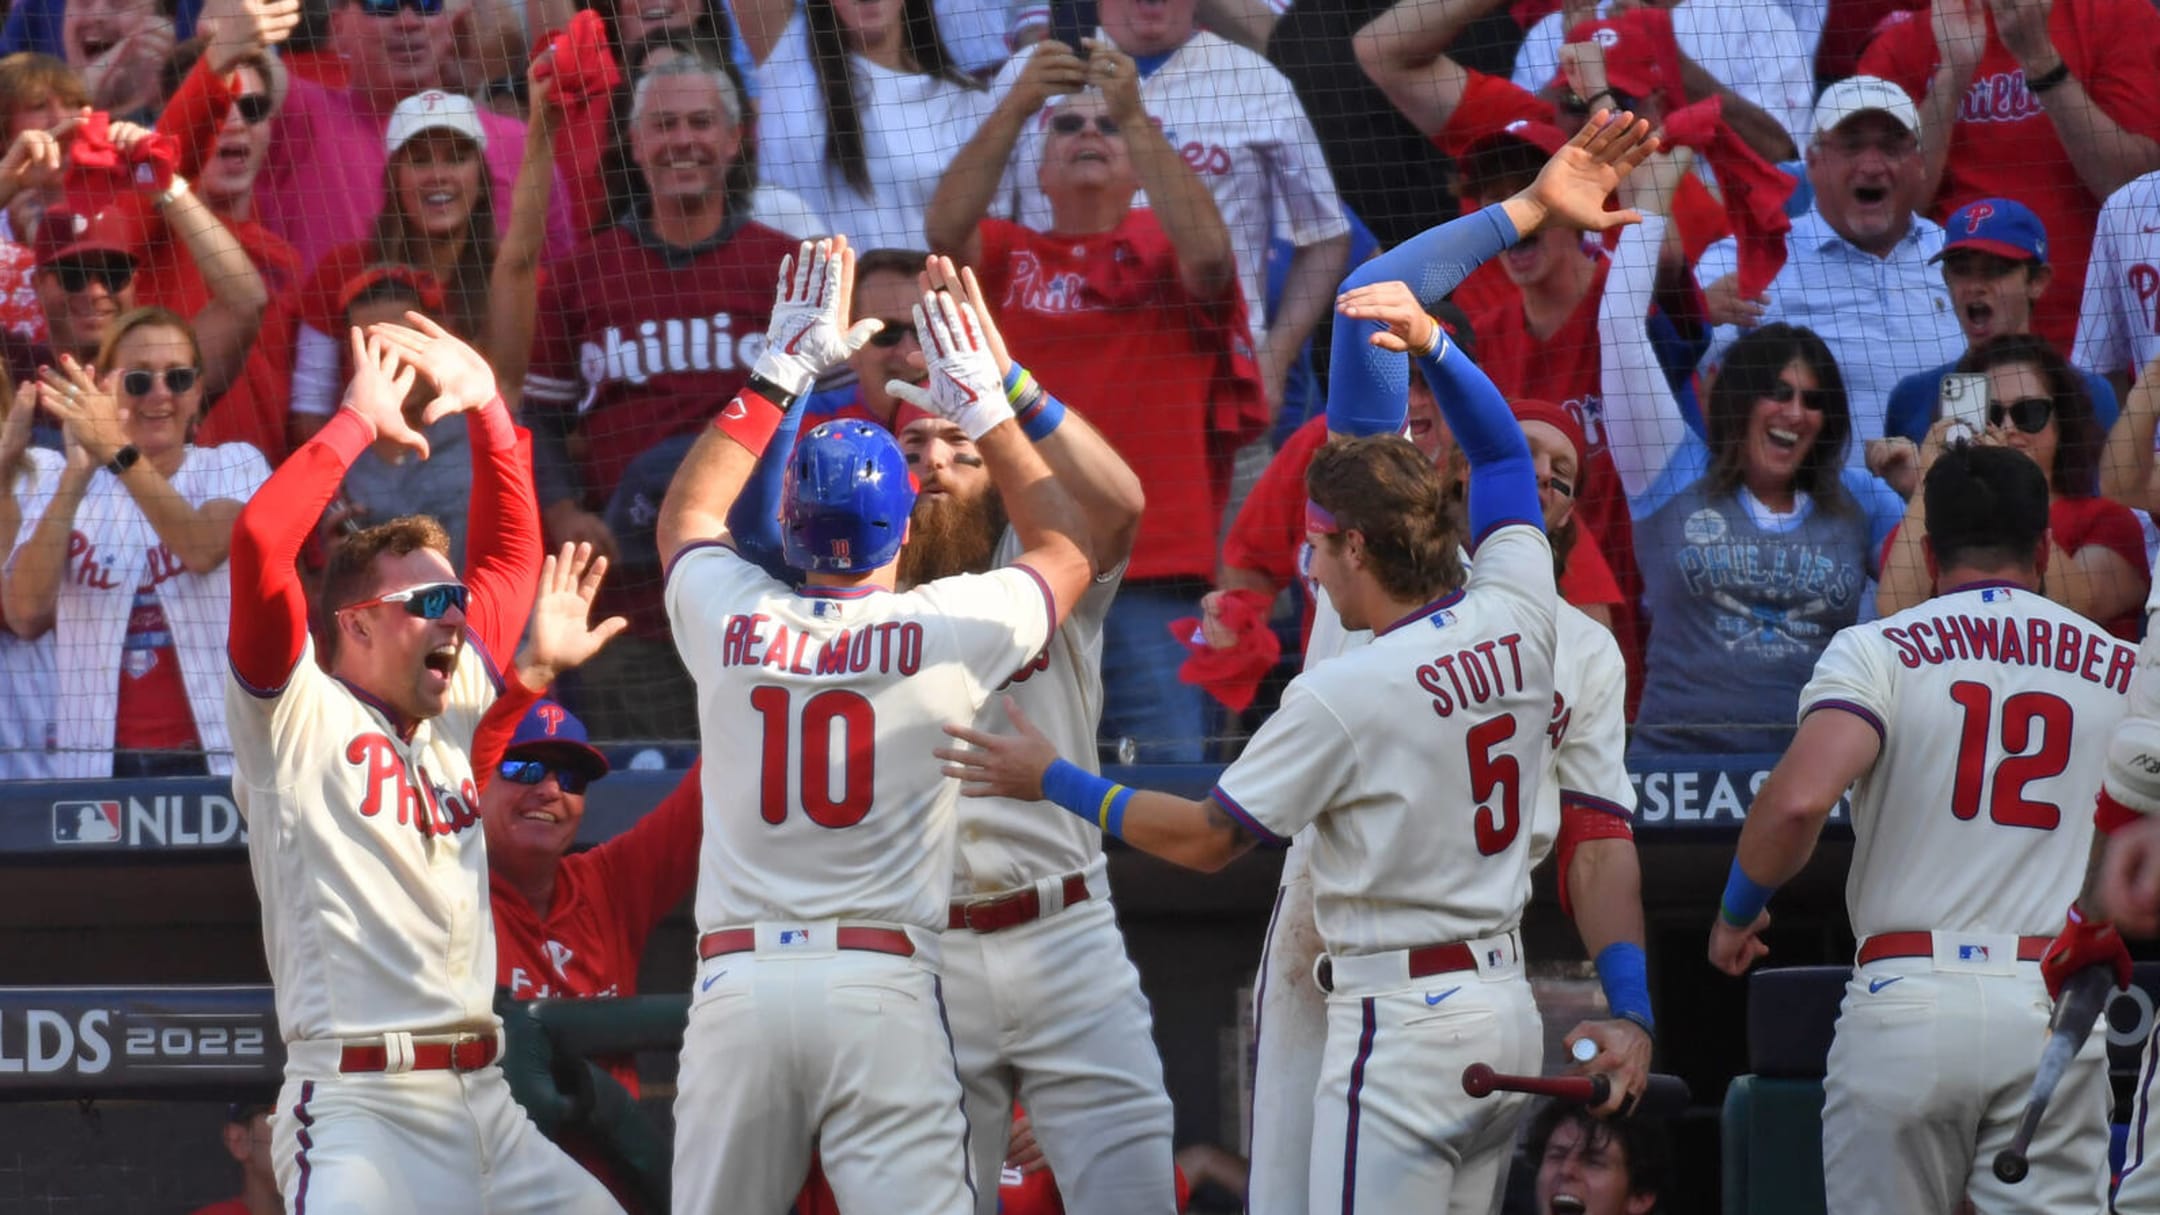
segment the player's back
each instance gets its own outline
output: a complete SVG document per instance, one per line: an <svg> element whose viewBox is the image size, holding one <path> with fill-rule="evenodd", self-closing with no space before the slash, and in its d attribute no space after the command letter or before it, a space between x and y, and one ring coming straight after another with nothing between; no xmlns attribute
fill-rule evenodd
<svg viewBox="0 0 2160 1215"><path fill-rule="evenodd" d="M1856 936L1928 929L2046 936L2056 931L2087 867L2093 809L2109 740L2123 711L2137 651L2083 616L2023 587L1988 582L1964 587L1884 619L1845 630L1831 642L1801 698L1802 713L1828 707L1848 710L1879 729L1882 753L1852 790L1851 811L1857 846L1848 879L1847 904Z"/></svg>
<svg viewBox="0 0 2160 1215"><path fill-rule="evenodd" d="M698 686L704 769L705 826L696 912L701 932L763 920L852 920L944 928L954 860L957 785L943 776L933 750L948 743L942 725L971 720L989 694L1040 650L1051 626L1050 598L1040 579L1024 567L946 579L904 594L872 589L791 591L724 547L706 546L685 552L668 578L668 605L677 643Z"/></svg>

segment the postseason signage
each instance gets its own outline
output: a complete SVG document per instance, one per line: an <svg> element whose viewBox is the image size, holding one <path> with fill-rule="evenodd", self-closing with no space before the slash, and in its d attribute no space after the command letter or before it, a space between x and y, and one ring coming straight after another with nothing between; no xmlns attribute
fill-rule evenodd
<svg viewBox="0 0 2160 1215"><path fill-rule="evenodd" d="M285 1057L276 1025L271 989L263 985L184 987L0 987L0 1097L16 1099L85 1096L198 1096L220 1088L248 1091L277 1086Z"/></svg>

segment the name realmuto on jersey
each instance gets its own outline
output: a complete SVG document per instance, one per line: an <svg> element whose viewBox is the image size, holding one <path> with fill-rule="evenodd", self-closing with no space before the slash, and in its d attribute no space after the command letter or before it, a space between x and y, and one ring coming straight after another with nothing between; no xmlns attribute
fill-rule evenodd
<svg viewBox="0 0 2160 1215"><path fill-rule="evenodd" d="M807 631L794 631L761 613L731 615L724 627L721 657L722 666L763 666L805 676L854 674L874 670L881 674L914 675L921 667L924 635L921 623L892 621L873 623L857 629L843 629L821 643Z"/></svg>
<svg viewBox="0 0 2160 1215"><path fill-rule="evenodd" d="M423 767L417 770L421 781L417 788L408 774L405 760L393 741L385 735L370 733L354 737L343 750L345 761L363 770L363 793L359 811L363 818L373 818L394 807L397 825L415 827L423 836L455 835L479 823L477 787L468 776L456 793L435 783Z"/></svg>
<svg viewBox="0 0 2160 1215"><path fill-rule="evenodd" d="M1432 696L1432 709L1438 717L1447 718L1459 709L1482 704L1524 691L1523 665L1519 653L1521 634L1509 634L1497 639L1489 639L1454 652L1438 655L1418 668L1416 676L1419 685ZM1499 651L1506 649L1505 664Z"/></svg>
<svg viewBox="0 0 2160 1215"><path fill-rule="evenodd" d="M2104 686L2113 692L2126 693L2136 661L2136 649L2104 633L2037 618L1971 616L1958 615L1941 616L1883 630L1883 637L1898 649L1900 664L1909 669L1958 661L1983 661L2015 666L2049 668Z"/></svg>
<svg viewBox="0 0 2160 1215"><path fill-rule="evenodd" d="M724 311L706 316L645 320L630 331L623 326L609 326L579 344L579 367L586 385L597 387L613 380L643 385L656 375L675 373L730 371L751 367L761 352L766 338L761 331L734 335L732 315Z"/></svg>

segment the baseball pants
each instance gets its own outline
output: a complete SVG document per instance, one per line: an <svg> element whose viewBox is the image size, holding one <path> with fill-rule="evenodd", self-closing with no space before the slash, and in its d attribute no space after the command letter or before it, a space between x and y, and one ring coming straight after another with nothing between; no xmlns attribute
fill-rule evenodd
<svg viewBox="0 0 2160 1215"><path fill-rule="evenodd" d="M1315 920L1311 884L1306 862L1311 844L1302 839L1285 854L1283 877L1267 933L1254 998L1254 1056L1247 1206L1248 1215L1308 1215L1315 1095L1319 1085L1328 1027L1327 997L1315 984L1314 965L1323 951Z"/></svg>
<svg viewBox="0 0 2160 1215"><path fill-rule="evenodd" d="M961 1078L965 1088L975 1177L995 1180L1004 1160L1016 1090L1070 1215L1171 1215L1175 1210L1172 1110L1152 1032L1151 1012L1124 947L1099 860L1089 878L1095 897L1050 916L994 933L949 930L942 939L944 981ZM995 1184L984 1184L976 1199L976 1215L995 1215L999 1203Z"/></svg>
<svg viewBox="0 0 2160 1215"><path fill-rule="evenodd" d="M977 1206L967 1160L967 1129L937 966L937 934L909 929L918 951L912 958L860 951L768 947L782 928L808 928L810 941L831 942L836 924L758 925L759 949L701 961L684 1040L678 1083L672 1198L677 1215L716 1215L784 1211L801 1190L815 1144L836 1202L842 1211L901 1211L926 1215L973 1215Z"/></svg>
<svg viewBox="0 0 2160 1215"><path fill-rule="evenodd" d="M2156 1083L2160 1083L2160 1032L2149 1035L2143 1046L2138 1089L2127 1140L2123 1173L2110 1210L2120 1215L2160 1215L2160 1160L2160 1125L2153 1110ZM2108 1028L2104 1016L2102 1023L2094 1032L2097 1037Z"/></svg>
<svg viewBox="0 0 2160 1215"><path fill-rule="evenodd" d="M1407 952L1330 959L1333 975L1320 1083L1314 1102L1308 1210L1317 1213L1445 1212L1449 1215L1488 1215L1498 1209L1527 1095L1503 1093L1473 1100L1455 1080L1469 1063L1484 1062L1505 1073L1537 1074L1542 1064L1542 1024L1513 935L1471 942L1478 968L1410 979Z"/></svg>
<svg viewBox="0 0 2160 1215"><path fill-rule="evenodd" d="M463 1073L443 1070L357 1075L289 1066L272 1120L274 1169L290 1215L376 1215L392 1211L431 1215L512 1215L526 1211L535 1215L621 1215L621 1208L596 1179L543 1136L514 1100L498 1065Z"/></svg>
<svg viewBox="0 0 2160 1215"><path fill-rule="evenodd" d="M1892 1215L1951 1210L1968 1194L1980 1215L2102 1210L2108 1186L2108 1085L2103 1027L2092 1035L2065 1075L2029 1147L2030 1175L2012 1186L1993 1177L1992 1158L2010 1142L2024 1109L2052 1007L2035 963L2003 962L1960 963L1946 953L1937 933L1938 958L1885 958L1857 968L1847 986L1828 1061L1822 1133L1828 1209L1841 1215ZM2015 940L1990 948L1992 957L2015 959Z"/></svg>

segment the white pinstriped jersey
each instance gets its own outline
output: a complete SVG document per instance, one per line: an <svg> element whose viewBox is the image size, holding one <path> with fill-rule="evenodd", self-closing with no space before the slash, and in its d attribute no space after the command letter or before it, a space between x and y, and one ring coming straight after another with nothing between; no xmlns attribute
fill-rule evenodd
<svg viewBox="0 0 2160 1215"><path fill-rule="evenodd" d="M941 727L973 718L991 694L1038 654L1050 637L1054 606L1042 578L1024 566L941 579L902 594L873 589L794 592L725 546L708 543L683 552L669 574L665 598L675 642L698 687L706 817L695 915L701 932L770 920L849 920L945 929L955 855L958 784L944 777L933 751L949 742Z"/></svg>
<svg viewBox="0 0 2160 1215"><path fill-rule="evenodd" d="M2083 882L2093 830L2093 808L2109 743L2125 708L2137 651L2071 610L2021 587L1984 583L1939 596L1890 617L1845 629L1832 639L1800 697L1799 713L1842 709L1869 723L1882 736L1882 753L1850 792L1856 846L1845 893L1854 934L1928 930L2050 936Z"/></svg>
<svg viewBox="0 0 2160 1215"><path fill-rule="evenodd" d="M1310 864L1318 926L1329 953L1344 957L1494 935L1516 924L1529 891L1530 829L1546 770L1554 689L1555 593L1552 552L1541 529L1519 524L1499 528L1482 544L1465 588L1377 634L1371 644L1307 669L1287 690L1281 706L1223 775L1213 797L1251 830L1282 839L1313 823Z"/></svg>
<svg viewBox="0 0 2160 1215"><path fill-rule="evenodd" d="M959 804L960 846L954 873L954 896L964 898L1013 889L1043 877L1084 870L1102 853L1101 831L1052 803L963 798ZM1049 645L1001 691L1016 698L1022 712L1051 740L1060 755L1091 772L1100 771L1097 733L1103 701L1101 669L1104 619L1123 579L1123 564L1094 581L1060 626ZM977 715L974 728L993 733L1013 732L999 695L991 698ZM999 566L1009 565L1022 551L1016 534L1009 527L995 557Z"/></svg>
<svg viewBox="0 0 2160 1215"><path fill-rule="evenodd" d="M319 669L310 640L282 690L259 696L228 674L225 703L235 758L234 801L248 824L250 862L260 899L279 1027L287 1042L493 1026L496 962L484 841L469 758L472 733L497 691L495 676L469 635L450 681L446 711L401 737L371 700Z"/></svg>
<svg viewBox="0 0 2160 1215"><path fill-rule="evenodd" d="M2081 300L2081 311L2072 358L2078 367L2102 375L2125 374L2135 378L2160 352L2160 172L2153 172L2125 184L2108 198L2098 217Z"/></svg>

